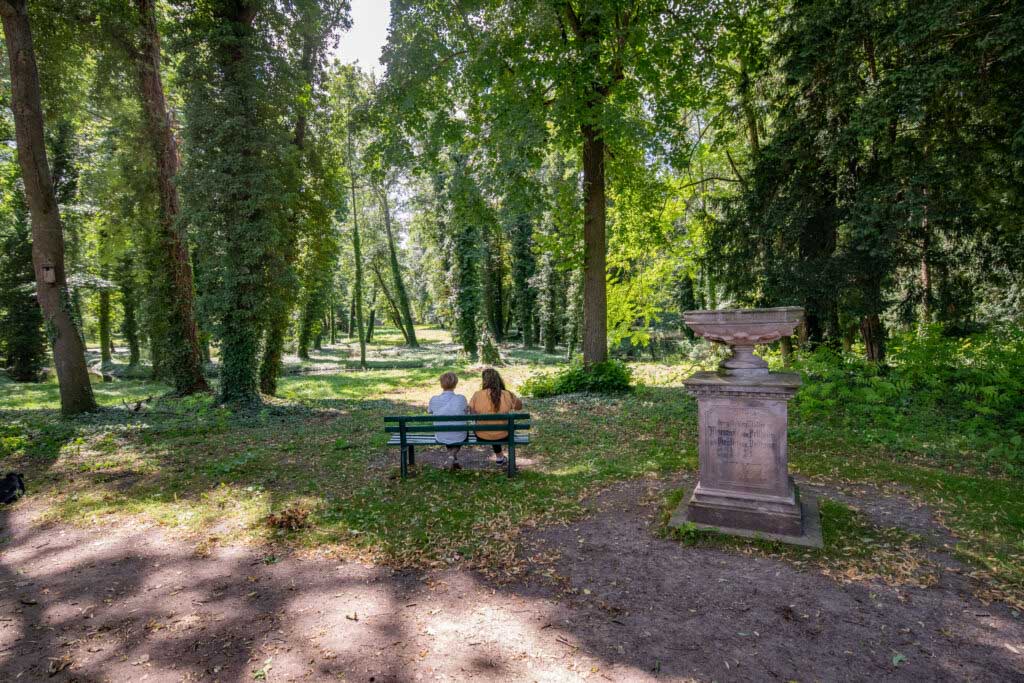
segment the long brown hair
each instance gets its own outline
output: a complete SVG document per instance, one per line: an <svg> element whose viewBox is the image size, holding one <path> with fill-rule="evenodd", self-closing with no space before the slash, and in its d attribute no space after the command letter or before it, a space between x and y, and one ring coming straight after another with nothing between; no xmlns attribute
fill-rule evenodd
<svg viewBox="0 0 1024 683"><path fill-rule="evenodd" d="M482 389L488 390L489 392L494 412L500 411L501 392L506 389L504 383L499 373L494 368L488 368L483 370L482 375Z"/></svg>

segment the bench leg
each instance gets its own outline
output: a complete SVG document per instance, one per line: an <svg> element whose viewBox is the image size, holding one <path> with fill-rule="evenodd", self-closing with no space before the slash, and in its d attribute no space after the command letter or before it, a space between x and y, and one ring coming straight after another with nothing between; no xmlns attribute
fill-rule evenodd
<svg viewBox="0 0 1024 683"><path fill-rule="evenodd" d="M400 474L403 479L407 477L408 473L407 447L403 445L400 448Z"/></svg>
<svg viewBox="0 0 1024 683"><path fill-rule="evenodd" d="M408 463L411 467L416 465L415 454L415 447L412 445L408 445Z"/></svg>
<svg viewBox="0 0 1024 683"><path fill-rule="evenodd" d="M508 475L509 478L514 477L517 472L516 461L515 442L513 436L508 443L508 455L507 459Z"/></svg>

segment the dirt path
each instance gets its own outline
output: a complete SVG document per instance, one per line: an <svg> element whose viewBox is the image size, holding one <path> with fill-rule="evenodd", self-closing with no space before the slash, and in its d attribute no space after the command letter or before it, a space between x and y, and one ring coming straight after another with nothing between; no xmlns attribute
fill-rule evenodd
<svg viewBox="0 0 1024 683"><path fill-rule="evenodd" d="M208 557L196 557L191 546L156 529L83 529L34 525L29 500L0 515L0 633L0 681L346 680L357 681L476 680L751 680L985 680L1024 680L1024 618L1001 605L981 606L958 575L945 572L935 588L897 588L870 583L840 584L812 569L801 571L786 562L682 545L654 536L657 494L666 484L635 480L595 497L585 520L531 534L523 549L529 556L553 558L520 582L497 586L468 571L406 572L324 558L288 557L267 561L267 550L237 547L217 548ZM917 509L910 517L915 525L928 525L927 510ZM874 514L885 515L886 505L873 505Z"/></svg>

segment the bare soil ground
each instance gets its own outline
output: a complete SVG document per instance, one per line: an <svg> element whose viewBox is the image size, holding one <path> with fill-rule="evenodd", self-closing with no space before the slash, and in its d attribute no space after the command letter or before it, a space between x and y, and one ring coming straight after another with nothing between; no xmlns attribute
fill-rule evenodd
<svg viewBox="0 0 1024 683"><path fill-rule="evenodd" d="M840 583L811 567L727 550L687 546L657 535L658 503L665 488L686 483L639 479L616 486L590 499L588 515L576 523L533 531L524 537L523 554L531 560L527 575L499 584L470 571L401 571L322 556L288 555L280 549L227 546L199 556L191 545L156 528L87 528L37 524L30 499L0 515L0 675L1 681L156 681L345 680L349 681L486 680L916 681L963 680L994 681L1024 680L1024 617L1002 604L980 604L956 561L941 548L947 537L926 509L873 490L837 491L815 486L817 492L857 506L881 525L907 524L912 532L934 539L942 575L931 588L893 587L873 582ZM466 464L487 467L483 454Z"/></svg>

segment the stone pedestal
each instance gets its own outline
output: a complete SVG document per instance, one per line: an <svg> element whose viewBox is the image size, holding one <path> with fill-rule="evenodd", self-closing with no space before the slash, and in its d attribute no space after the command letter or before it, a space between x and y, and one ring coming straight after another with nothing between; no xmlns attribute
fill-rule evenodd
<svg viewBox="0 0 1024 683"><path fill-rule="evenodd" d="M802 383L798 374L756 374L728 375L711 372L696 373L685 382L686 390L698 400L700 478L692 494L673 516L671 524L678 527L687 522L701 527L744 536L757 536L801 545L822 546L816 501L801 501L799 492L788 472L787 433L788 403Z"/></svg>

